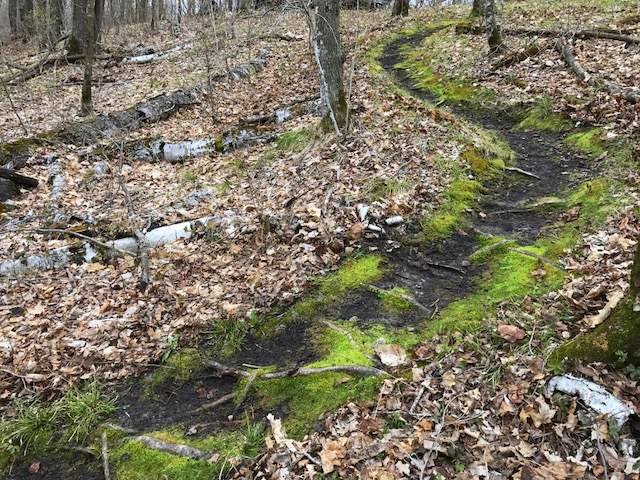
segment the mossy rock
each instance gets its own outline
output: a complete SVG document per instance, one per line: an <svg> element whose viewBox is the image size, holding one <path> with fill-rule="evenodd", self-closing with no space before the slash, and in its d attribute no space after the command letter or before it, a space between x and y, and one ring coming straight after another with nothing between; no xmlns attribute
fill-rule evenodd
<svg viewBox="0 0 640 480"><path fill-rule="evenodd" d="M601 154L605 151L602 138L602 130L595 128L597 129L591 129L587 131L573 133L565 138L565 143L566 143L576 150L581 152L593 155L597 155Z"/></svg>

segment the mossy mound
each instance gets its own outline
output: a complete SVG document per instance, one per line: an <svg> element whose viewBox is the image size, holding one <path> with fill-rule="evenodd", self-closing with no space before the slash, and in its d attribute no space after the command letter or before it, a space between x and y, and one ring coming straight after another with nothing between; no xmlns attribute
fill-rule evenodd
<svg viewBox="0 0 640 480"><path fill-rule="evenodd" d="M581 360L585 362L601 362L620 366L628 364L635 365L640 365L640 312L633 312L633 299L626 299L617 307L608 320L591 331L579 336L555 350L550 359L550 364L558 365L567 360Z"/></svg>

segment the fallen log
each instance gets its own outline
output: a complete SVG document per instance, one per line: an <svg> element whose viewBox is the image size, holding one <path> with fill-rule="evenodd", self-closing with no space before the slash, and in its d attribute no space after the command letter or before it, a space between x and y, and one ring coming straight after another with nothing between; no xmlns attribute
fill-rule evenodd
<svg viewBox="0 0 640 480"><path fill-rule="evenodd" d="M9 180L18 185L27 188L34 188L38 186L38 180L34 178L22 175L17 173L13 170L4 168L0 168L0 178L3 178Z"/></svg>
<svg viewBox="0 0 640 480"><path fill-rule="evenodd" d="M79 246L63 246L46 253L30 255L24 257L0 261L0 276L9 277L15 277L32 270L39 271L52 270L64 267L72 263L87 263L93 261L99 254L95 247L100 248L103 256L108 258L131 254L138 255L142 239L146 248L156 248L183 239L190 239L196 232L206 228L218 229L231 236L242 231L241 218L231 212L226 216L209 216L194 220L157 228L143 234L141 239L134 236L104 242L93 239L87 241ZM49 229L53 233L66 233L63 231ZM70 235L81 238L77 233L65 232ZM40 233L46 233L45 229ZM246 220L244 224L248 226Z"/></svg>
<svg viewBox="0 0 640 480"><path fill-rule="evenodd" d="M504 57L493 64L490 68L495 71L505 67L509 67L522 62L528 59L539 55L550 47L548 43L542 46L538 44L534 44L530 45L524 49Z"/></svg>
<svg viewBox="0 0 640 480"><path fill-rule="evenodd" d="M605 79L597 78L588 73L575 57L564 38L558 38L555 43L555 48L561 55L565 63L575 76L582 81L595 88L604 90L615 96L618 96L631 103L636 103L640 102L640 92L636 92L631 89L625 89L614 83Z"/></svg>
<svg viewBox="0 0 640 480"><path fill-rule="evenodd" d="M629 44L640 44L640 38L632 36L621 31L615 31L607 29L597 29L574 31L564 31L548 29L539 29L517 28L515 29L507 29L503 30L503 34L514 36L529 36L553 38L558 37L585 39L605 39L619 41ZM456 25L456 34L464 34L483 35L486 33L483 27L464 24Z"/></svg>
<svg viewBox="0 0 640 480"><path fill-rule="evenodd" d="M146 100L126 110L107 115L103 115L31 137L17 140L0 146L0 164L10 161L17 156L28 155L34 148L59 141L75 145L85 145L102 138L112 137L118 133L134 129L145 123L151 123L168 118L182 109L198 103L202 94L208 90L209 81L203 81L186 90L178 90L168 93L164 93ZM212 78L212 82L234 81L251 76L264 68L269 54L268 50L262 50L254 60L240 65L226 73L218 75Z"/></svg>
<svg viewBox="0 0 640 480"><path fill-rule="evenodd" d="M160 52L156 52L123 58L121 62L123 64L146 64L164 60L176 56L180 53L193 47L192 43L188 43L183 45L179 45L170 49Z"/></svg>

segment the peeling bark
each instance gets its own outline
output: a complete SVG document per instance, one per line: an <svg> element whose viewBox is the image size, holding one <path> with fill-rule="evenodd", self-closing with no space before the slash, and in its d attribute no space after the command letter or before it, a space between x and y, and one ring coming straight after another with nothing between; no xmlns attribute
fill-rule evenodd
<svg viewBox="0 0 640 480"><path fill-rule="evenodd" d="M134 437L127 438L127 440L139 442L151 449L170 454L199 460L206 460L212 456L211 454L202 451L196 448L185 445L169 443L152 437L142 435Z"/></svg>

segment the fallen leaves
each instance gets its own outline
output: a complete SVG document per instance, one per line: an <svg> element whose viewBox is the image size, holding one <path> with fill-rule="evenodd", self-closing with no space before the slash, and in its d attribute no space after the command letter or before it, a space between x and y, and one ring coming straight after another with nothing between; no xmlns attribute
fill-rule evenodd
<svg viewBox="0 0 640 480"><path fill-rule="evenodd" d="M521 328L514 325L501 324L497 326L497 331L501 337L505 340L510 343L514 343L524 338L527 334Z"/></svg>

